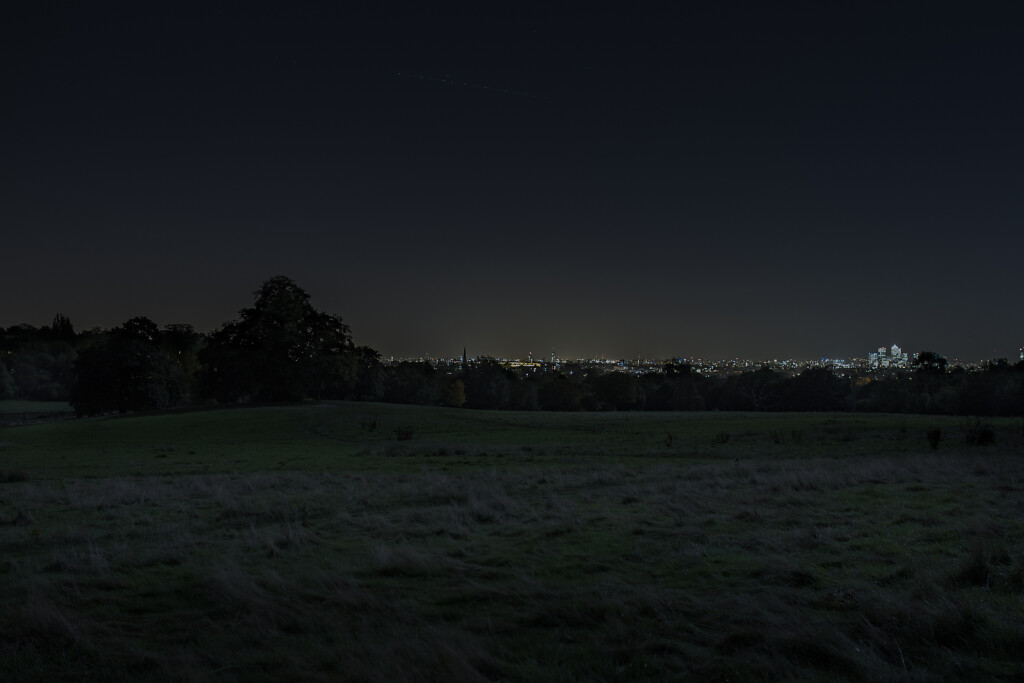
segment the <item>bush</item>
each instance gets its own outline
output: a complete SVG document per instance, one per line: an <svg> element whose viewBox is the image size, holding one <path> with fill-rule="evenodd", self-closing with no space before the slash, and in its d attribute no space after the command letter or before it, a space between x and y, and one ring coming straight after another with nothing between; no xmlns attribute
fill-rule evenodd
<svg viewBox="0 0 1024 683"><path fill-rule="evenodd" d="M990 445L995 443L995 433L990 424L977 417L973 420L963 423L962 428L966 443L970 445Z"/></svg>
<svg viewBox="0 0 1024 683"><path fill-rule="evenodd" d="M937 450L941 441L942 433L940 428L937 427L926 431L926 437L930 447L933 451Z"/></svg>

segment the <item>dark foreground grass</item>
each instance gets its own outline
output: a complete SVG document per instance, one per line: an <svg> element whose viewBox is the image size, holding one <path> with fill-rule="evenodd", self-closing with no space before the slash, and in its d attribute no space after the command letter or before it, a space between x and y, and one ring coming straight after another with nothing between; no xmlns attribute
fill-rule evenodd
<svg viewBox="0 0 1024 683"><path fill-rule="evenodd" d="M977 446L959 420L861 415L513 414L358 404L215 411L31 426L0 430L0 470L18 474L0 482L0 680L279 680L1019 680L1024 674L1024 465L1019 421L991 421L995 444ZM945 435L934 451L926 434L936 427Z"/></svg>

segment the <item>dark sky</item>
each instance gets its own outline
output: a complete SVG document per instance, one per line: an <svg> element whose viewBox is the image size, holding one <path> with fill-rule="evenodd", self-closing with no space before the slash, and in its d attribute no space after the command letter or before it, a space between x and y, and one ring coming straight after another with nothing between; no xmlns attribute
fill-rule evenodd
<svg viewBox="0 0 1024 683"><path fill-rule="evenodd" d="M1 22L3 103L0 109L0 324L46 324L61 311L79 328L114 326L135 315L210 330L235 316L263 280L284 273L308 291L316 308L343 316L357 341L389 355L540 355L630 357L850 357L893 343L966 359L1014 356L1024 340L1020 301L1024 279L1024 26L1011 12L1015 4L722 3L700 8L635 10L478 9L473 13L401 8L296 9L295 3L178 4L30 3Z"/></svg>

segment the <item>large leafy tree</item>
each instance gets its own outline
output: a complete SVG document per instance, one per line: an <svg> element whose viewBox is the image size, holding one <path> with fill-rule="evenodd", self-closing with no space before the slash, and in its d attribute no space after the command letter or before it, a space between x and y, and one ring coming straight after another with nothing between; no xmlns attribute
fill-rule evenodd
<svg viewBox="0 0 1024 683"><path fill-rule="evenodd" d="M256 298L252 307L241 310L238 319L228 323L212 334L200 357L204 367L204 389L207 394L223 402L254 400L276 401L326 397L339 398L350 394L355 380L356 366L355 355L348 326L339 317L317 311L309 302L309 295L291 279L284 276L276 276L266 281L254 294Z"/></svg>
<svg viewBox="0 0 1024 683"><path fill-rule="evenodd" d="M144 317L134 317L121 326L92 338L80 348L74 367L74 380L71 390L70 403L80 415L160 409L181 405L188 400L188 377L162 346L163 334L154 322Z"/></svg>

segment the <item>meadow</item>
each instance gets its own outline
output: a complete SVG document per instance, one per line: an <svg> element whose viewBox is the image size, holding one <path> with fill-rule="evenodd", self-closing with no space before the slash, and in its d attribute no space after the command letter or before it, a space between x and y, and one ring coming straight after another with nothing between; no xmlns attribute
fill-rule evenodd
<svg viewBox="0 0 1024 683"><path fill-rule="evenodd" d="M54 419L73 417L74 413L70 405L65 402L19 400L0 400L0 426Z"/></svg>
<svg viewBox="0 0 1024 683"><path fill-rule="evenodd" d="M1021 419L975 420L914 415L682 413L517 413L360 403L356 402L202 410L0 428L0 680L329 680L374 681L862 680L867 681L1020 680L1024 675L1024 430Z"/></svg>

